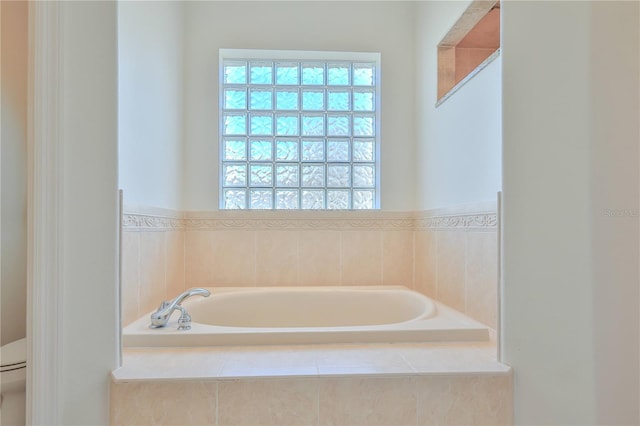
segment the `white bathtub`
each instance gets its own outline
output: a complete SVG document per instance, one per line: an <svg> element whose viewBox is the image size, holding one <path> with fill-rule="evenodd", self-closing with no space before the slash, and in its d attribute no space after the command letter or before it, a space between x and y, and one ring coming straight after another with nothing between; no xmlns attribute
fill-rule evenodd
<svg viewBox="0 0 640 426"><path fill-rule="evenodd" d="M489 331L487 327L403 286L381 286L333 287L300 287L208 288L211 293L209 297L194 296L182 303L192 317L192 329L185 331L176 331L179 312L175 312L166 327L150 329L149 313L123 329L123 342L125 347L137 347L237 345L343 343L454 341L485 341L489 339Z"/></svg>

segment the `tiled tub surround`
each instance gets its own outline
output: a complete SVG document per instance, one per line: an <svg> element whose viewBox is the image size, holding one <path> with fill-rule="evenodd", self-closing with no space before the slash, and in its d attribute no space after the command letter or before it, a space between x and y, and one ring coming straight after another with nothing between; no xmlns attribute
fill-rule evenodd
<svg viewBox="0 0 640 426"><path fill-rule="evenodd" d="M122 320L124 325L145 313L155 310L159 305L161 301L174 297L185 289L185 275L184 260L185 256L184 243L185 235L181 220L176 213L152 209L156 216L148 215L125 215L123 226L122 241ZM137 209L142 212L150 210ZM162 216L157 215L161 211Z"/></svg>
<svg viewBox="0 0 640 426"><path fill-rule="evenodd" d="M484 203L422 212L416 220L414 234L415 290L441 302L492 328L497 330L498 272L498 262L497 218L495 203Z"/></svg>
<svg viewBox="0 0 640 426"><path fill-rule="evenodd" d="M113 372L110 409L112 425L166 424L178 425L513 425L512 369L496 361L495 343L467 343L420 343L168 348L128 348L123 351L123 367ZM285 282L289 285L398 284L413 288L465 312L494 328L497 284L494 280L497 261L495 205L476 205L454 209L417 213L357 212L327 212L321 217L309 212L277 212L271 216L258 212L177 213L142 208L124 215L123 274L124 299L131 295L130 311L123 314L125 324L155 308L162 294L175 295L186 286L209 285L259 286ZM476 296L484 291L486 285L486 297ZM170 261L176 252L179 259Z"/></svg>
<svg viewBox="0 0 640 426"><path fill-rule="evenodd" d="M419 425L512 425L512 378L510 368L494 361L495 350L491 344L452 344L339 345L311 345L287 347L265 347L129 349L124 352L124 366L113 373L111 392L111 425L163 424L168 425Z"/></svg>
<svg viewBox="0 0 640 426"><path fill-rule="evenodd" d="M187 287L237 286L400 285L412 288L463 312L495 329L497 280L496 275L497 261L495 203L485 203L453 209L426 212L336 211L315 212L305 211L246 211L178 212L153 208L126 207L123 222L123 323L127 324L157 307L160 301L174 296Z"/></svg>

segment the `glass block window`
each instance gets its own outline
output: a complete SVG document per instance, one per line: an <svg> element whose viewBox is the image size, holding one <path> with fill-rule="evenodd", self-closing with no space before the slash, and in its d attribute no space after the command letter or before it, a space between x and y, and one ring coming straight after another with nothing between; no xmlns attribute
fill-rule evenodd
<svg viewBox="0 0 640 426"><path fill-rule="evenodd" d="M221 147L220 208L225 209L379 209L379 54L275 51L256 51L223 49L220 53L220 135Z"/></svg>

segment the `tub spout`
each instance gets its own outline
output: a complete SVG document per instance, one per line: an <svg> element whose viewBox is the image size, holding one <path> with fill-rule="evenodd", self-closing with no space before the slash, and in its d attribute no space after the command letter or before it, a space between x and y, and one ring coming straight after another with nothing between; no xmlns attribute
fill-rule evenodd
<svg viewBox="0 0 640 426"><path fill-rule="evenodd" d="M185 309L181 305L184 300L192 296L199 295L207 297L211 294L208 290L201 288L193 288L182 293L174 299L170 301L163 301L157 311L151 314L151 328L165 327L169 319L174 310L179 309L182 313L181 318L186 317L190 318ZM189 329L181 325L182 329Z"/></svg>

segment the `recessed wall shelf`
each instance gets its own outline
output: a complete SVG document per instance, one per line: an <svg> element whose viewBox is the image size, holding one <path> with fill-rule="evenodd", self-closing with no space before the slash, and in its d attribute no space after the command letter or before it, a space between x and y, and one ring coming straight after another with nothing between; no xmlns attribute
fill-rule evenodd
<svg viewBox="0 0 640 426"><path fill-rule="evenodd" d="M448 98L483 68L499 55L500 43L500 2L496 0L474 0L441 41L438 45L438 99L436 106Z"/></svg>

